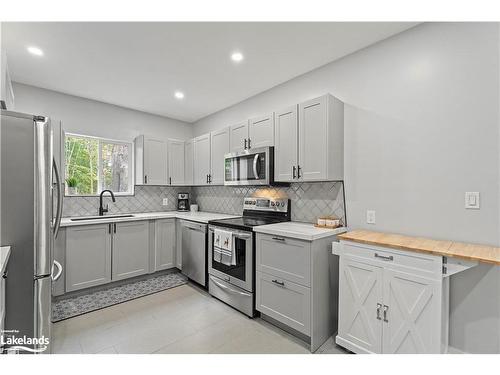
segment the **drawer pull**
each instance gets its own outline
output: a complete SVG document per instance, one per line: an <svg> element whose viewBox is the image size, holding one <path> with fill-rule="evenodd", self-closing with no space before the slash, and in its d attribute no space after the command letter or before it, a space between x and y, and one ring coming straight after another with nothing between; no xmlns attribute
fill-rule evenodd
<svg viewBox="0 0 500 375"><path fill-rule="evenodd" d="M272 280L272 282L280 286L284 287L285 283L281 281L275 280L276 279Z"/></svg>
<svg viewBox="0 0 500 375"><path fill-rule="evenodd" d="M388 316L388 311L389 307L386 305L384 305L383 317L383 321L387 323L388 323L387 314Z"/></svg>
<svg viewBox="0 0 500 375"><path fill-rule="evenodd" d="M377 258L379 258L385 261L393 261L394 259L392 255L390 256L386 256L380 255L377 253L376 252L374 256Z"/></svg>
<svg viewBox="0 0 500 375"><path fill-rule="evenodd" d="M280 241L284 242L285 240L285 238L277 237L272 237L273 240Z"/></svg>
<svg viewBox="0 0 500 375"><path fill-rule="evenodd" d="M378 303L377 304L376 315L376 319L379 320L381 320L381 316L380 314L382 306L382 304Z"/></svg>

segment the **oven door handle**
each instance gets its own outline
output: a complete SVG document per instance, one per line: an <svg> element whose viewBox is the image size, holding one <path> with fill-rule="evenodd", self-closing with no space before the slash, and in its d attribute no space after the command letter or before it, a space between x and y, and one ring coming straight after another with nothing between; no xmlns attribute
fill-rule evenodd
<svg viewBox="0 0 500 375"><path fill-rule="evenodd" d="M233 237L236 238L237 238L245 240L249 239L253 236L250 234L234 234L233 232Z"/></svg>
<svg viewBox="0 0 500 375"><path fill-rule="evenodd" d="M212 276L210 276L210 279L219 287L229 292L234 294L241 295L248 297L251 297L252 295L248 293L246 293L239 291L233 289L223 284L218 281Z"/></svg>

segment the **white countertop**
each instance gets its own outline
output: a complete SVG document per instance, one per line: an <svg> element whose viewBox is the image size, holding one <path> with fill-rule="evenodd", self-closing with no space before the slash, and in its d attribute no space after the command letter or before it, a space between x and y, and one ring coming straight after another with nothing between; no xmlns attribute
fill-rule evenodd
<svg viewBox="0 0 500 375"><path fill-rule="evenodd" d="M299 239L311 241L343 233L348 230L344 227L333 229L316 228L312 223L292 222L280 222L282 223L271 224L254 227L255 232Z"/></svg>
<svg viewBox="0 0 500 375"><path fill-rule="evenodd" d="M134 216L128 217L114 217L110 215L102 220L98 215L95 220L86 220L74 221L70 220L77 217L63 217L61 221L61 227L78 226L96 224L104 224L109 223L130 221L147 220L167 218L176 218L204 223L209 223L207 221L238 217L241 215L235 215L206 212L188 212L167 211L163 212L135 213L129 213Z"/></svg>
<svg viewBox="0 0 500 375"><path fill-rule="evenodd" d="M0 247L0 277L2 276L4 272L9 258L10 252L10 246L3 246L5 247Z"/></svg>

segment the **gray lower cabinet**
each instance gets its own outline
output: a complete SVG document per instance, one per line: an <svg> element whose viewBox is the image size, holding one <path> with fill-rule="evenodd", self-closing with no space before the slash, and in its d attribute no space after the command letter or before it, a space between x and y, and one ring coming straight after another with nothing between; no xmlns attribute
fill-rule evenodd
<svg viewBox="0 0 500 375"><path fill-rule="evenodd" d="M311 319L311 311L310 288L265 273L257 272L256 283L257 297L256 302L259 311L310 337Z"/></svg>
<svg viewBox="0 0 500 375"><path fill-rule="evenodd" d="M109 232L110 225L106 224L100 225L93 225L70 227L66 229L66 253L65 270L66 292L82 289L107 283L111 281L111 251L112 245L111 236Z"/></svg>
<svg viewBox="0 0 500 375"><path fill-rule="evenodd" d="M149 273L149 224L147 220L142 221L113 223L112 269L112 280L120 280Z"/></svg>
<svg viewBox="0 0 500 375"><path fill-rule="evenodd" d="M300 337L305 338L309 341L312 353L318 348L337 330L338 280L338 260L330 254L331 244L335 239L335 235L313 241L306 241L288 237L256 233L256 309L262 313L264 319L268 317L291 329L292 334L298 332Z"/></svg>
<svg viewBox="0 0 500 375"><path fill-rule="evenodd" d="M155 243L154 247L155 259L155 271L158 271L168 269L175 267L175 263L176 235L176 219L160 219L155 221Z"/></svg>
<svg viewBox="0 0 500 375"><path fill-rule="evenodd" d="M63 295L65 292L65 277L66 271L65 267L66 249L66 228L60 228L58 235L54 242L54 260L58 262L62 265L63 269L62 273L58 280L52 282L52 295L55 296Z"/></svg>

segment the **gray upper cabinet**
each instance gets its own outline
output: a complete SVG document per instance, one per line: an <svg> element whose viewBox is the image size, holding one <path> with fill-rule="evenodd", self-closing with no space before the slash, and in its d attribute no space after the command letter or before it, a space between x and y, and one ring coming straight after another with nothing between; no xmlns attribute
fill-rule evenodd
<svg viewBox="0 0 500 375"><path fill-rule="evenodd" d="M275 180L283 182L322 181L328 181L343 180L344 128L344 104L338 99L329 94L301 103L297 106L289 107L275 113Z"/></svg>
<svg viewBox="0 0 500 375"><path fill-rule="evenodd" d="M176 219L160 219L155 221L155 243L154 247L155 259L155 271L167 269L175 267L174 259L175 255L176 239Z"/></svg>
<svg viewBox="0 0 500 375"><path fill-rule="evenodd" d="M193 168L194 168L193 162L194 154L194 140L192 139L190 140L185 141L184 158L184 176L185 184L188 185L192 185L193 183L193 176L194 172Z"/></svg>
<svg viewBox="0 0 500 375"><path fill-rule="evenodd" d="M209 180L210 184L215 185L224 185L224 177L225 169L224 158L225 154L229 153L230 147L230 128L225 128L220 130L211 132L211 175Z"/></svg>
<svg viewBox="0 0 500 375"><path fill-rule="evenodd" d="M298 105L293 105L282 110L275 112L275 175L274 177L276 181L289 182L296 181L297 176L298 154Z"/></svg>
<svg viewBox="0 0 500 375"><path fill-rule="evenodd" d="M113 225L112 276L112 280L119 280L145 274L149 272L149 222L145 220L144 221L126 222L111 224Z"/></svg>
<svg viewBox="0 0 500 375"><path fill-rule="evenodd" d="M298 177L299 181L343 180L344 128L344 105L340 100L330 95L325 95L318 98L307 101L299 104L298 139Z"/></svg>
<svg viewBox="0 0 500 375"><path fill-rule="evenodd" d="M209 179L211 163L210 154L211 156L211 138L210 133L195 138L194 143L194 185L209 185Z"/></svg>
<svg viewBox="0 0 500 375"><path fill-rule="evenodd" d="M247 149L248 139L248 123L249 122L245 121L230 127L230 152L238 152Z"/></svg>
<svg viewBox="0 0 500 375"><path fill-rule="evenodd" d="M136 168L135 173L136 185L168 185L167 170L168 166L167 161L167 143L165 140L142 135L134 139L135 153L135 164Z"/></svg>
<svg viewBox="0 0 500 375"><path fill-rule="evenodd" d="M66 228L66 259L65 264L66 288L66 292L68 292L99 285L107 283L111 281L111 245L110 224L104 224L100 225L93 225L72 227Z"/></svg>
<svg viewBox="0 0 500 375"><path fill-rule="evenodd" d="M271 113L264 116L253 118L248 121L248 136L249 140L247 145L249 149L270 146L274 146L275 142L274 136L274 113Z"/></svg>
<svg viewBox="0 0 500 375"><path fill-rule="evenodd" d="M181 140L170 139L167 141L168 157L168 185L185 185L185 142Z"/></svg>

